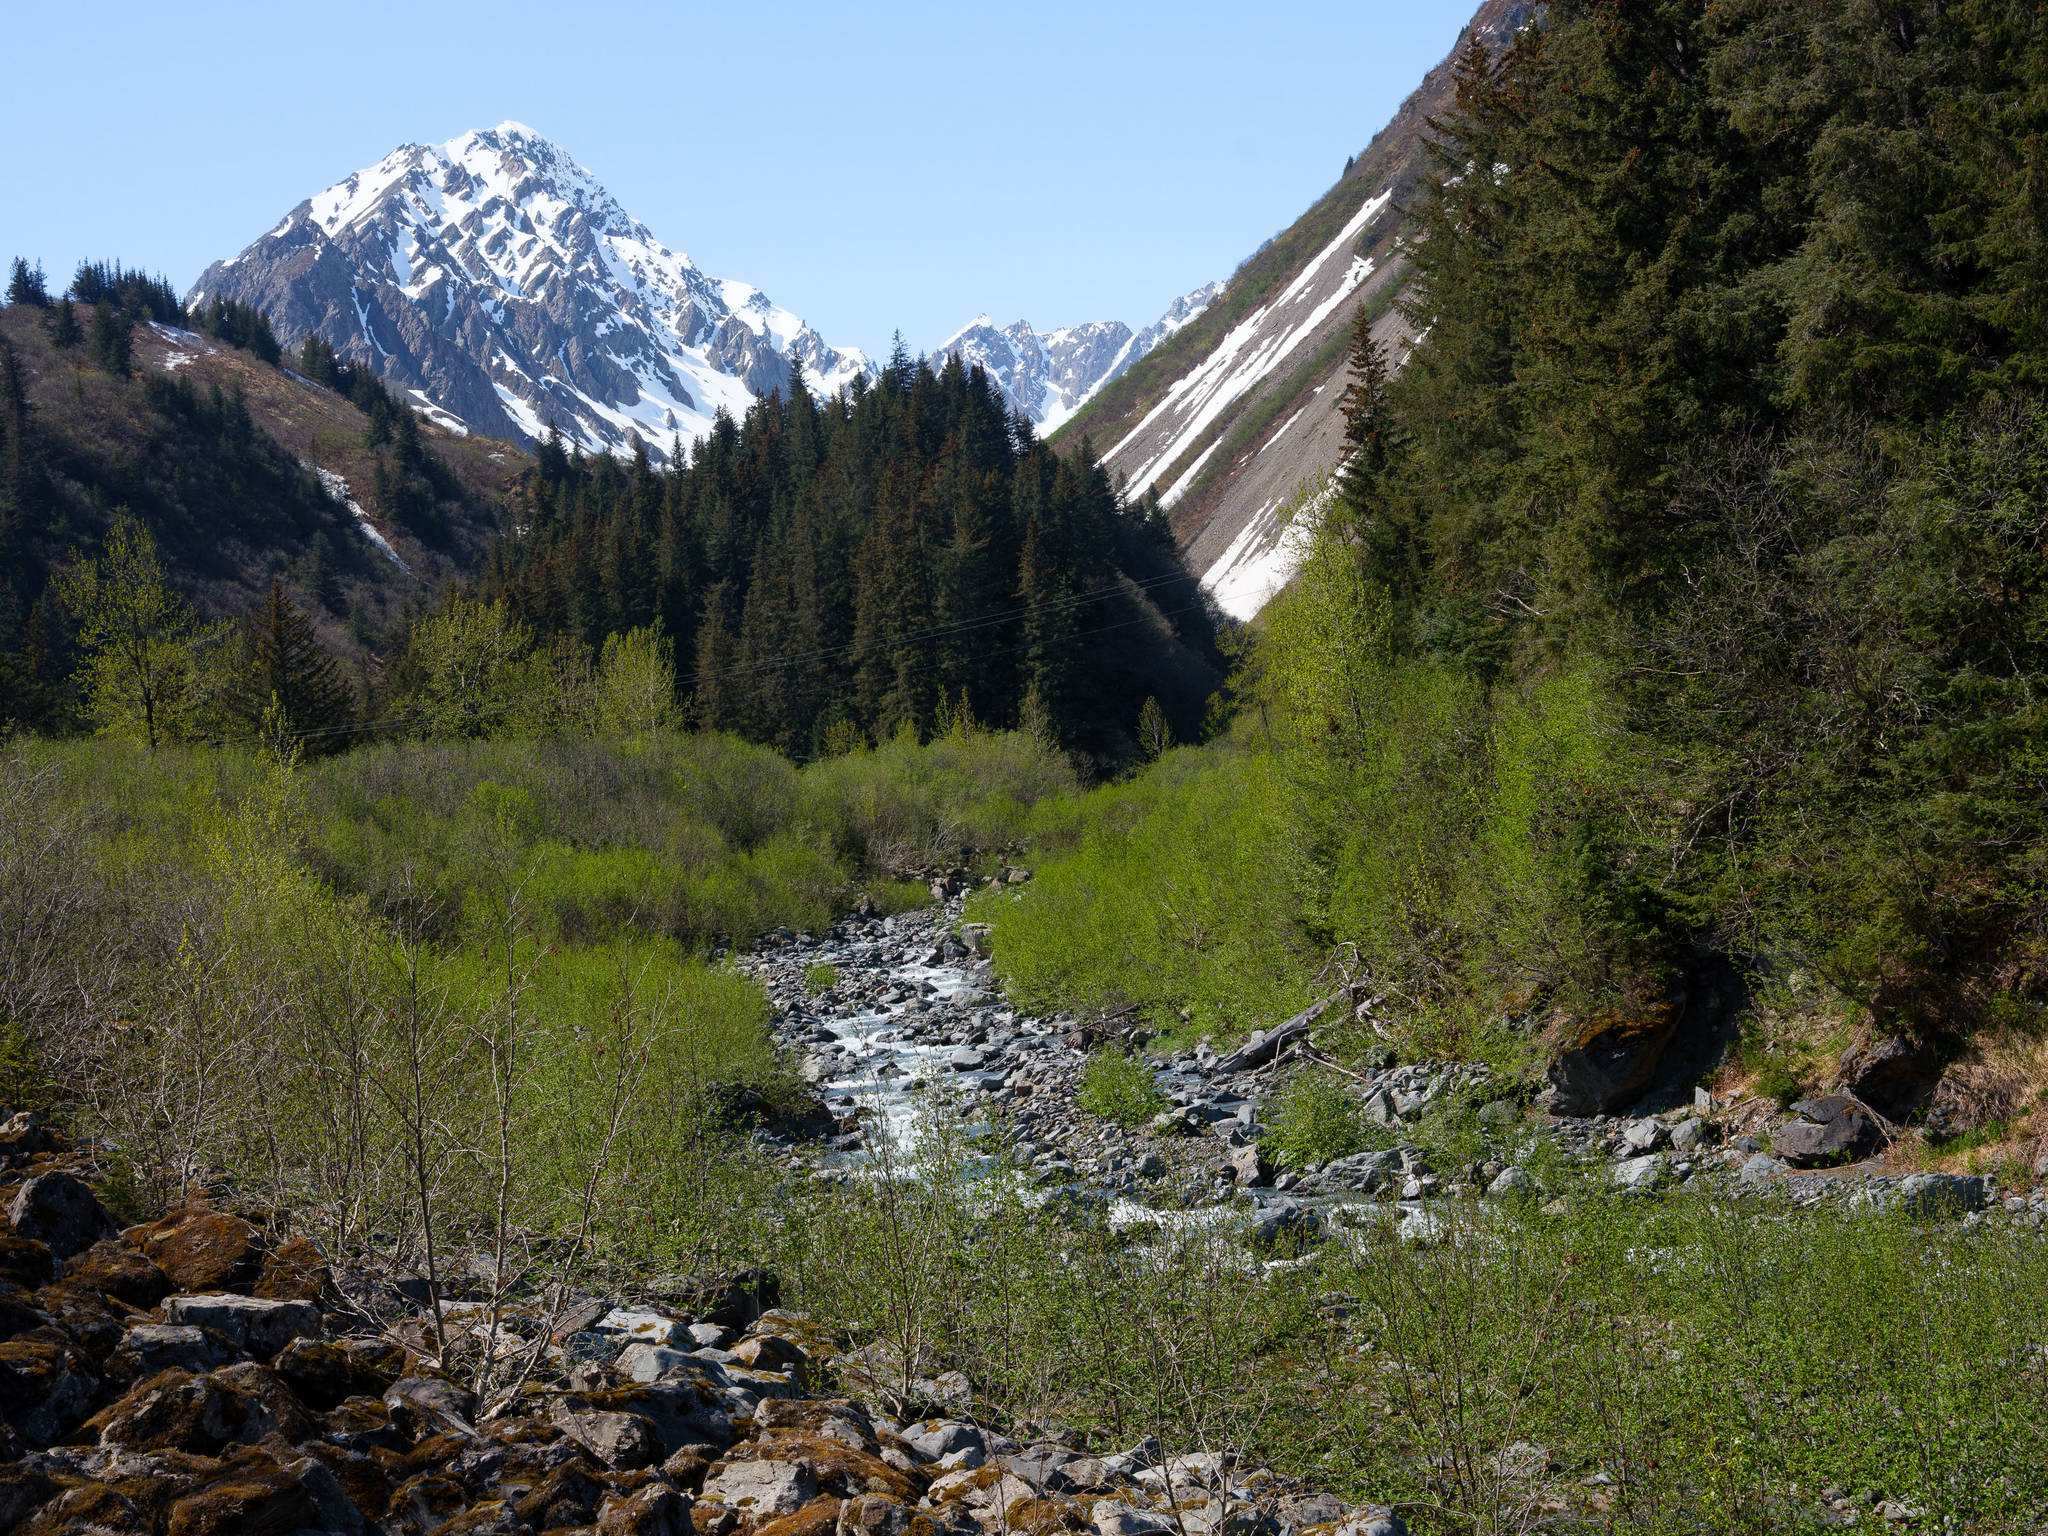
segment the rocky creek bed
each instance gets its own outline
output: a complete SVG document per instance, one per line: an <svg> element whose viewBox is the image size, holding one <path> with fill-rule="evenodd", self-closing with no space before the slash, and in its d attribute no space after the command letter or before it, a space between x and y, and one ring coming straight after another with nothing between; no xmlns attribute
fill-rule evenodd
<svg viewBox="0 0 2048 1536"><path fill-rule="evenodd" d="M1352 1505L1221 1450L1167 1457L1156 1443L1107 1447L996 1415L958 1372L923 1377L876 1344L857 1345L781 1305L774 1275L669 1276L493 1306L470 1285L433 1297L417 1279L337 1266L317 1246L201 1202L122 1230L96 1196L100 1157L25 1113L0 1126L0 1531L168 1536L591 1532L601 1536L1053 1536L1401 1536L1405 1521L1389 1507ZM919 1102L942 1093L1003 1141L1003 1155L1044 1191L1069 1191L1116 1223L1241 1222L1247 1255L1319 1230L1436 1242L1508 1203L1557 1199L1526 1162L1638 1194L1692 1190L1801 1204L1845 1203L1965 1221L2041 1224L2045 1200L1979 1179L1792 1167L1815 1144L1869 1137L1856 1102L1812 1102L1793 1111L1701 1101L1642 1116L1554 1117L1520 1105L1472 1066L1415 1062L1362 1073L1356 1089L1390 1145L1287 1175L1261 1161L1259 1137L1279 1083L1313 1041L1314 1012L1219 1056L1206 1048L1149 1058L1168 1110L1133 1130L1079 1110L1075 1086L1101 1027L1006 1006L954 898L927 912L846 921L825 936L778 935L739 962L768 986L783 1043L802 1050L825 1109L812 1136L780 1145L793 1170L826 1180L869 1177L879 1144L914 1137ZM1486 1153L1456 1165L1403 1135L1451 1100L1477 1107ZM1597 1511L1605 1472L1570 1495ZM498 1361L481 1398L473 1363Z"/></svg>
<svg viewBox="0 0 2048 1536"><path fill-rule="evenodd" d="M438 1307L456 1355L491 1355L516 1367L487 1400L434 1364L433 1311L421 1286L330 1265L309 1241L275 1242L249 1220L199 1205L120 1231L88 1183L94 1160L27 1114L0 1128L0 1153L11 1173L0 1271L0 1529L38 1535L282 1536L294 1532L518 1536L558 1530L621 1536L899 1536L1092 1529L1104 1536L1342 1530L1349 1536L1396 1536L1404 1527L1389 1509L1353 1509L1221 1453L1165 1458L1152 1443L1092 1457L1060 1437L1014 1438L969 1414L971 1388L961 1377L908 1378L882 1350L852 1350L778 1306L774 1277L756 1271L714 1282L661 1278L636 1291L562 1298L549 1310L448 1300Z"/></svg>
<svg viewBox="0 0 2048 1536"><path fill-rule="evenodd" d="M1824 1095L1784 1110L1757 1100L1726 1104L1699 1090L1684 1104L1651 1112L1563 1116L1520 1102L1481 1065L1446 1062L1391 1063L1351 1075L1364 1114L1388 1145L1292 1172L1275 1169L1260 1147L1280 1084L1313 1051L1313 1027L1335 999L1219 1055L1206 1044L1170 1055L1143 1055L1167 1109L1146 1126L1128 1128L1085 1112L1076 1097L1089 1050L1132 1033L1111 1022L1028 1016L1006 1002L958 892L929 908L892 917L849 918L824 935L773 934L738 963L767 988L779 1043L797 1053L840 1129L823 1143L825 1172L843 1175L885 1137L900 1151L913 1140L920 1106L941 1096L1039 1183L1097 1199L1123 1224L1214 1205L1242 1213L1254 1238L1309 1228L1363 1200L1394 1206L1397 1220L1454 1208L1459 1200L1557 1198L1532 1168L1541 1163L1633 1193L1694 1190L1808 1206L1827 1204L1984 1220L2048 1221L2047 1165L2030 1191L2004 1190L1990 1176L1892 1172L1873 1157L1897 1131L1852 1095ZM1457 1165L1401 1134L1454 1105L1475 1108L1486 1151ZM1407 1221L1411 1234L1439 1230L1436 1221Z"/></svg>

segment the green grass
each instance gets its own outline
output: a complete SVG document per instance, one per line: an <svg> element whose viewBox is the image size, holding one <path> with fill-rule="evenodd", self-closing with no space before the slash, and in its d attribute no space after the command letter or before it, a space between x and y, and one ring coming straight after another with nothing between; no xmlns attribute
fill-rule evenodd
<svg viewBox="0 0 2048 1536"><path fill-rule="evenodd" d="M1364 1213L1293 1271L1262 1272L1227 1233L1182 1227L1115 1232L1031 1207L1023 1188L951 1175L935 1159L898 1186L837 1191L799 1213L781 1260L795 1302L855 1343L901 1352L920 1375L961 1368L994 1415L1065 1426L1098 1451L1156 1435L1169 1450L1231 1446L1246 1460L1358 1501L1394 1503L1418 1536L1581 1528L1636 1532L1821 1532L1841 1519L1822 1497L1847 1496L1871 1527L1886 1499L1923 1511L1912 1529L2022 1532L2048 1519L2048 1428L2035 1359L2048 1334L2036 1300L2048 1282L2048 1245L2021 1231L1976 1229L1692 1198L1620 1200L1591 1179L1558 1216L1536 1204L1441 1203L1461 1241L1396 1242L1377 1214Z"/></svg>
<svg viewBox="0 0 2048 1536"><path fill-rule="evenodd" d="M1141 1125L1169 1106L1157 1089L1148 1068L1115 1046L1104 1046L1093 1051L1084 1065L1076 1099L1081 1109L1129 1128Z"/></svg>

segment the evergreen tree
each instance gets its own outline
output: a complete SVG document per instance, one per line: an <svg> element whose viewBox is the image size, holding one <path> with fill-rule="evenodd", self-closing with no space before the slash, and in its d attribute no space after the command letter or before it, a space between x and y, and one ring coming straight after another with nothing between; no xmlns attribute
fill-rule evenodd
<svg viewBox="0 0 2048 1536"><path fill-rule="evenodd" d="M104 371L115 376L126 377L131 371L130 324L125 314L117 311L109 298L102 296L95 302L88 350L93 362Z"/></svg>
<svg viewBox="0 0 2048 1536"><path fill-rule="evenodd" d="M346 743L342 731L355 715L355 700L335 658L320 641L310 621L286 596L281 580L274 578L263 602L242 624L240 663L231 697L231 716L244 730L269 736L281 745L292 741L316 752L336 749Z"/></svg>
<svg viewBox="0 0 2048 1536"><path fill-rule="evenodd" d="M1372 336L1370 310L1361 304L1353 321L1349 357L1350 379L1339 403L1344 422L1344 450L1337 476L1338 493L1344 506L1359 525L1370 521L1374 508L1377 488L1385 475L1393 448L1394 425L1387 397L1388 375L1382 351Z"/></svg>
<svg viewBox="0 0 2048 1536"><path fill-rule="evenodd" d="M53 346L59 349L68 350L78 346L82 339L82 331L76 317L73 302L68 295L57 303L50 338Z"/></svg>
<svg viewBox="0 0 2048 1536"><path fill-rule="evenodd" d="M24 258L17 256L13 261L6 301L11 305L26 305L36 307L47 307L50 301L43 269L40 263L32 270Z"/></svg>

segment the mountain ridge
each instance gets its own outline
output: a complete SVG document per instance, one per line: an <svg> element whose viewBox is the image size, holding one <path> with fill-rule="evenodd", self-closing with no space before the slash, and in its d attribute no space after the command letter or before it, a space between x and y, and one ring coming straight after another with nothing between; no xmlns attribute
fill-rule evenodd
<svg viewBox="0 0 2048 1536"><path fill-rule="evenodd" d="M986 312L959 329L926 356L935 369L956 354L969 366L982 365L1011 407L1043 433L1055 432L1103 388L1202 313L1224 291L1222 282L1213 282L1180 297L1152 324L1136 332L1121 321L1097 321L1041 332L1022 319L1000 329Z"/></svg>
<svg viewBox="0 0 2048 1536"><path fill-rule="evenodd" d="M588 170L535 130L510 121L435 145L409 143L303 201L242 253L211 265L192 286L190 303L218 296L263 308L288 348L317 332L346 360L365 364L440 425L533 443L552 426L592 451L630 451L636 438L658 459L673 441L706 433L721 410L740 415L758 394L787 388L798 367L827 392L875 368L858 349L836 347L748 283L711 277L633 218Z"/></svg>
<svg viewBox="0 0 2048 1536"><path fill-rule="evenodd" d="M1539 8L1529 0L1484 0L1445 59L1432 69L1327 192L1291 225L1248 257L1205 311L1085 402L1052 435L1063 452L1089 438L1111 471L1126 476L1134 490L1158 489L1188 563L1231 616L1250 620L1290 577L1293 557L1283 514L1300 488L1335 470L1342 456L1341 394L1346 340L1360 305L1371 307L1373 336L1397 368L1416 339L1399 306L1409 271L1402 249L1408 230L1407 204L1423 183L1428 127L1450 104L1452 58L1475 34L1498 53Z"/></svg>

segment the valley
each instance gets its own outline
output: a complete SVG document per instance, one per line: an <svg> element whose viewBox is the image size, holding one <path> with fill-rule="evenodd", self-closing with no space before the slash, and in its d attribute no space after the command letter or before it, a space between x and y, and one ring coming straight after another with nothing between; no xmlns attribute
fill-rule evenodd
<svg viewBox="0 0 2048 1536"><path fill-rule="evenodd" d="M398 150L313 194L186 289L116 262L12 266L0 330L0 1530L42 1536L1443 1536L1517 1531L2026 1533L2048 1521L2048 895L2048 286L2039 167L2048 31L2010 6L1794 0L1642 7L1484 0L1446 57L1296 221L1155 317L979 316L934 348L863 351L665 244L560 144L513 120ZM981 230L909 230L924 265L974 261Z"/></svg>

